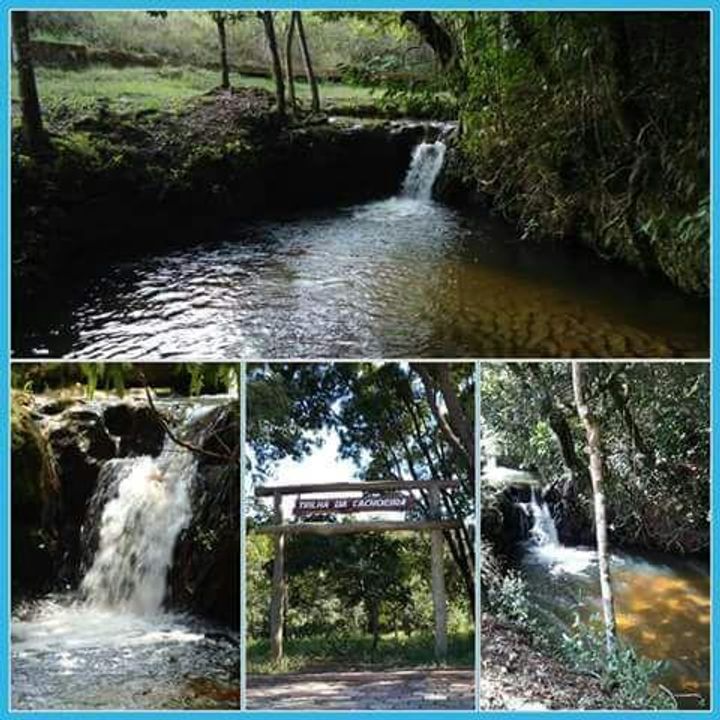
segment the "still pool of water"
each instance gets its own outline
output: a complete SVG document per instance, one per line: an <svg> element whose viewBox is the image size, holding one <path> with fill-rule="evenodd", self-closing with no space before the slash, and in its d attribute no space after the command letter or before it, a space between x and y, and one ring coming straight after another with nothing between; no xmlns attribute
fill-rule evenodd
<svg viewBox="0 0 720 720"><path fill-rule="evenodd" d="M225 709L239 708L239 648L229 637L188 616L163 613L150 616L141 616L110 609L100 609L61 596L46 599L18 611L12 619L12 709L156 709L160 708Z"/></svg>
<svg viewBox="0 0 720 720"><path fill-rule="evenodd" d="M612 553L611 567L618 633L646 658L665 661L665 666L657 680L677 695L680 707L708 707L710 694L710 582L709 569L705 563L657 553ZM576 614L584 621L601 613L596 556L593 550L556 545L528 546L522 562L533 599L551 617L562 623L571 623Z"/></svg>
<svg viewBox="0 0 720 720"><path fill-rule="evenodd" d="M57 287L48 303L31 311L15 308L12 345L16 356L149 359L186 357L212 359L235 357L543 357L547 356L616 357L707 356L708 346L708 311L705 302L689 299L664 284L654 283L629 270L605 263L581 250L519 242L504 224L487 217L471 216L431 200L402 196L329 211L318 211L278 221L227 226L216 238L189 248L110 265L70 289Z"/></svg>

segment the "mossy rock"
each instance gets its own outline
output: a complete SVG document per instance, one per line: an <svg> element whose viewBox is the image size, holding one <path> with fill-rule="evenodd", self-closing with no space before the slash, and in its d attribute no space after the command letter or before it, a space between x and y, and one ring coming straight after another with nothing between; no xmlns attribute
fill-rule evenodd
<svg viewBox="0 0 720 720"><path fill-rule="evenodd" d="M58 492L58 483L51 451L47 442L32 417L27 394L13 392L11 406L12 487L12 504L13 520L40 525L51 502Z"/></svg>

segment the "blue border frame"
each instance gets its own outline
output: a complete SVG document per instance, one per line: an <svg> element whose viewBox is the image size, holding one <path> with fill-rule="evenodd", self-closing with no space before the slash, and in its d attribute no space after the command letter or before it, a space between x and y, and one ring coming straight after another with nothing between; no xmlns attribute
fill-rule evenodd
<svg viewBox="0 0 720 720"><path fill-rule="evenodd" d="M0 295L5 298L4 312L0 314L0 426L3 430L3 460L0 464L0 498L9 498L10 424L9 407L10 359L10 126L9 9L41 10L50 9L81 10L121 9L129 10L166 9L215 9L224 7L233 9L384 10L417 9L474 10L707 10L711 12L711 158L712 236L720 220L720 207L714 192L718 179L718 146L714 131L718 114L720 79L718 67L720 0L673 2L666 0L636 0L625 6L619 0L569 1L526 0L522 2L447 0L268 0L230 3L226 0L179 0L171 1L99 0L92 2L73 0L17 1L0 0L0 32L3 50L0 65L0 145L6 182L0 185L5 215L5 231L0 242L2 265L0 276ZM6 541L0 552L0 699L0 717L54 718L60 716L78 716L82 718L159 718L201 716L228 717L244 716L261 720L317 720L318 716L330 720L347 720L349 712L195 711L9 711L9 585L8 581L9 512L0 509L0 536ZM669 720L720 717L720 665L718 661L720 609L718 598L718 582L720 578L720 536L713 527L720 507L720 481L715 476L715 461L720 450L720 438L713 432L711 447L712 507L713 532L711 576L712 588L712 658L711 679L714 710L692 711L634 711L633 716L658 715ZM479 717L495 720L534 720L547 717L547 712L477 711L352 711L356 720L376 720L380 718L399 718L417 715L428 720L462 720ZM719 359L714 346L720 326L717 298L713 281L711 305L711 343L712 379L711 426L713 430L720 395L714 381ZM720 249L713 241L711 256L711 276L714 280L719 269ZM587 711L549 711L562 714L563 719L587 718ZM616 718L622 711L591 711L591 718Z"/></svg>

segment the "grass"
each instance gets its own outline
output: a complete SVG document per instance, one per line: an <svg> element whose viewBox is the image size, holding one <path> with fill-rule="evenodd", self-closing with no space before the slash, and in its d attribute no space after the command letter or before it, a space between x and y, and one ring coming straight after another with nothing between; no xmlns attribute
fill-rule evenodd
<svg viewBox="0 0 720 720"><path fill-rule="evenodd" d="M354 668L425 667L434 666L434 641L431 633L417 633L410 636L400 632L397 639L393 633L382 635L376 654L372 654L372 638L366 635L332 635L301 638L286 638L285 643L285 657L281 665L274 665L270 660L269 640L248 638L247 643L248 672L263 674L310 671L314 669L326 669L350 670ZM450 667L472 667L474 663L474 635L472 631L451 634L448 639L448 656L446 665Z"/></svg>
<svg viewBox="0 0 720 720"><path fill-rule="evenodd" d="M73 114L94 113L100 104L117 113L133 113L144 110L178 110L189 100L219 85L219 71L188 67L145 68L135 67L120 69L103 66L93 66L80 71L41 67L36 69L38 90L44 112L50 121L69 112ZM325 82L321 87L321 98L324 103L331 105L368 103L373 100L369 89ZM237 74L230 76L233 86L239 88L263 88L272 92L275 88L270 78L245 77ZM309 100L309 89L306 83L296 83L298 97L305 101ZM13 71L12 82L12 97L14 101L18 99L17 77Z"/></svg>

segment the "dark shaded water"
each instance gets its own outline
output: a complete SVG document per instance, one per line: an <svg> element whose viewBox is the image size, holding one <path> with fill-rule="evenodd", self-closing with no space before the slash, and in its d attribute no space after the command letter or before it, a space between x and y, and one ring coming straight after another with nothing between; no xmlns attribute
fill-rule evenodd
<svg viewBox="0 0 720 720"><path fill-rule="evenodd" d="M71 289L53 288L45 308L16 314L12 345L16 356L57 356L90 358L156 358L325 357L619 357L708 356L708 303L687 298L666 285L652 282L629 270L604 263L586 252L518 242L505 225L487 218L471 217L431 200L397 197L279 221L229 226L220 238L186 249L110 265Z"/></svg>

